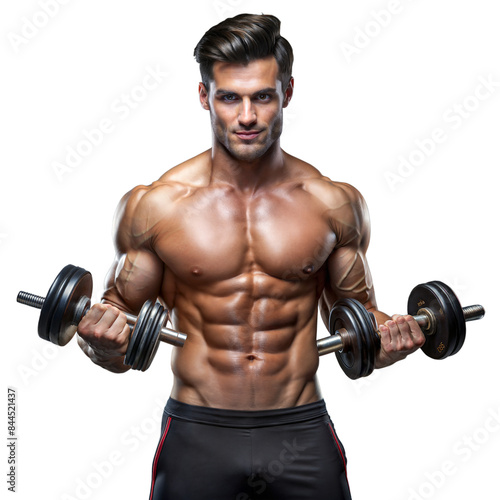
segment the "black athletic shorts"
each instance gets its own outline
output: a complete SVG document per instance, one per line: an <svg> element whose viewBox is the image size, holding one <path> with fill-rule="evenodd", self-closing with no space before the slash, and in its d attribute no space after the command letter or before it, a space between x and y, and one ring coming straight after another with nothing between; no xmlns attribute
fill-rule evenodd
<svg viewBox="0 0 500 500"><path fill-rule="evenodd" d="M209 408L190 405L169 399L164 412L161 437L154 459L150 500L294 500L340 500L351 499L346 473L345 451L335 432L334 427L328 415L324 401L286 409L258 411L243 411Z"/></svg>

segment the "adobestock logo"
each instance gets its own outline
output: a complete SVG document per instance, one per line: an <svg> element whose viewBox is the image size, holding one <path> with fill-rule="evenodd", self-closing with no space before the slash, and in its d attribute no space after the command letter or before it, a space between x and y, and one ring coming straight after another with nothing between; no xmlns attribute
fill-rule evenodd
<svg viewBox="0 0 500 500"><path fill-rule="evenodd" d="M404 11L404 4L399 0L389 0L385 8L377 11L371 10L371 19L362 25L359 25L354 28L354 35L350 41L342 41L339 46L348 64L350 64L355 56L359 55L372 44L374 39L378 37L385 29L389 27L395 17ZM407 3L413 1L407 0Z"/></svg>
<svg viewBox="0 0 500 500"><path fill-rule="evenodd" d="M470 433L464 434L460 439L456 441L452 447L453 456L448 459L443 461L437 469L424 474L425 479L418 487L409 489L409 493L408 500L427 500L431 498L440 490L444 487L453 476L457 475L467 462L474 458L500 431L500 406L496 408L489 408L488 413L483 422Z"/></svg>
<svg viewBox="0 0 500 500"><path fill-rule="evenodd" d="M164 402L156 397L154 408L150 415L146 416L139 422L132 425L122 433L115 449L112 450L103 456L99 450L99 458L94 459L88 465L87 470L73 480L73 487L70 493L64 493L60 496L60 500L87 500L93 497L99 489L110 481L117 471L123 470L123 465L135 460L137 450L145 443L151 439L156 438L163 416Z"/></svg>
<svg viewBox="0 0 500 500"><path fill-rule="evenodd" d="M240 6L243 0L214 0L212 3L213 7L217 13L218 17L222 20L235 14L235 8Z"/></svg>
<svg viewBox="0 0 500 500"><path fill-rule="evenodd" d="M278 457L267 464L267 466L261 468L255 473L251 475L247 482L248 486L254 488L257 495L263 494L267 490L267 485L273 483L286 470L286 466L295 462L307 448L298 444L295 437L292 442L282 441L283 448L280 452ZM251 497L245 493L240 493L236 496L236 500L251 500Z"/></svg>
<svg viewBox="0 0 500 500"><path fill-rule="evenodd" d="M38 5L41 8L29 17L23 16L21 19L21 26L18 33L12 32L8 33L7 37L15 54L19 53L20 49L25 46L39 34L60 11L61 6L67 5L71 0L39 0Z"/></svg>
<svg viewBox="0 0 500 500"><path fill-rule="evenodd" d="M31 355L29 362L20 364L18 365L17 370L25 386L30 385L33 381L37 380L41 373L45 371L51 364L55 358L57 358L60 352L60 347L50 343L44 343L39 350L31 349Z"/></svg>
<svg viewBox="0 0 500 500"><path fill-rule="evenodd" d="M51 167L59 182L63 181L64 176L73 172L81 165L84 159L92 155L98 147L102 145L106 137L113 133L117 128L117 124L128 119L136 108L149 98L151 92L157 89L165 80L168 75L158 64L154 67L147 66L141 81L127 92L123 92L110 103L111 114L103 118L93 127L83 129L79 137L71 144L66 146L64 160L52 162Z"/></svg>
<svg viewBox="0 0 500 500"><path fill-rule="evenodd" d="M403 184L416 172L416 168L423 166L435 153L439 146L447 142L455 131L459 130L479 109L484 102L492 98L500 86L500 82L494 75L490 74L485 77L481 75L477 77L478 82L473 91L457 102L445 109L441 114L442 122L424 137L418 138L413 141L416 147L406 154L397 156L397 165L392 169L384 172L385 179L391 191L395 191L397 186Z"/></svg>

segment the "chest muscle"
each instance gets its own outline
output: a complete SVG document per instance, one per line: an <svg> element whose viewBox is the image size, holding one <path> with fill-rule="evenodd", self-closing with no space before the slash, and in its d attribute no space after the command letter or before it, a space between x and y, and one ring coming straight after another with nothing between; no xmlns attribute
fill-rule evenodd
<svg viewBox="0 0 500 500"><path fill-rule="evenodd" d="M227 193L223 196L197 196L180 203L174 223L167 221L160 230L155 249L173 273L186 282L194 281L207 283L229 279L248 273L263 273L282 280L296 280L305 279L318 271L332 251L336 241L335 235L322 216L321 211L302 196L269 195L245 199Z"/></svg>

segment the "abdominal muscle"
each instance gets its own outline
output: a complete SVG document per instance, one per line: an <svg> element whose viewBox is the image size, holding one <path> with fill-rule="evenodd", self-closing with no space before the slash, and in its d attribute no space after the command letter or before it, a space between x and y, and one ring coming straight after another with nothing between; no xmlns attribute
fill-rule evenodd
<svg viewBox="0 0 500 500"><path fill-rule="evenodd" d="M290 284L282 281L283 290L287 290L286 298L282 294L252 298L250 293L241 290L228 294L221 288L211 287L209 294L190 287L178 287L172 318L175 328L187 333L188 337L183 348L174 348L172 359L174 382L171 398L193 405L242 410L260 410L293 407L317 401L320 397L315 376L319 362L316 341L317 301L314 279L310 282Z"/></svg>

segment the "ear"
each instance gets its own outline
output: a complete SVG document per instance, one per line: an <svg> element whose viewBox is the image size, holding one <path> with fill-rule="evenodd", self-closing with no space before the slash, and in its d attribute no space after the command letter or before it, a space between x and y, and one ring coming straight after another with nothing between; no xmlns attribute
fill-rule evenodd
<svg viewBox="0 0 500 500"><path fill-rule="evenodd" d="M208 92L205 86L201 81L199 84L199 96L200 102L204 110L210 110L208 99Z"/></svg>
<svg viewBox="0 0 500 500"><path fill-rule="evenodd" d="M291 99L293 95L294 85L294 78L292 77L285 91L285 94L283 104L283 108L286 108L290 102Z"/></svg>

